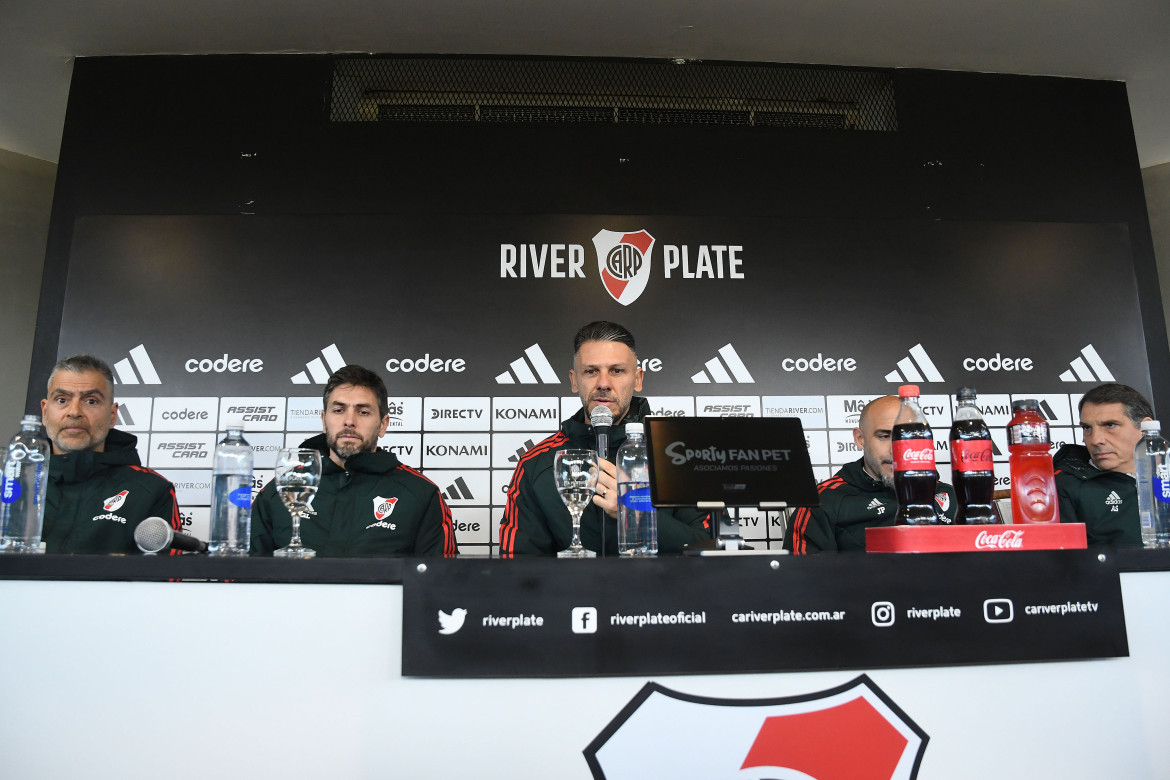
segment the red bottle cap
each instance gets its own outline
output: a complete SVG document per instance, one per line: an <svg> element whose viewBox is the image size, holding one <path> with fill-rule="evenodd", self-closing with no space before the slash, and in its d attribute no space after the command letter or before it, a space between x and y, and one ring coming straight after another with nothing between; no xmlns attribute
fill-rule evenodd
<svg viewBox="0 0 1170 780"><path fill-rule="evenodd" d="M919 389L918 385L908 384L910 385L903 385L899 387L898 394L899 398L919 397Z"/></svg>

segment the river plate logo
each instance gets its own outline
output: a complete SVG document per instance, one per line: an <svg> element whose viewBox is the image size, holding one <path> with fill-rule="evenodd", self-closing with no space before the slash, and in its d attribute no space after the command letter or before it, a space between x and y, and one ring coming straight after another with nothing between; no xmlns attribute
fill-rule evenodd
<svg viewBox="0 0 1170 780"><path fill-rule="evenodd" d="M929 736L867 677L862 675L837 688L793 697L770 699L727 699L692 696L649 682L583 751L595 779L617 780L648 777L740 778L747 780L814 778L818 780L911 780L916 777ZM700 744L680 749L678 723L702 724L702 731L713 738ZM825 735L832 735L832 745L825 745Z"/></svg>
<svg viewBox="0 0 1170 780"><path fill-rule="evenodd" d="M597 256L599 272L604 287L614 300L624 306L630 305L643 293L649 278L651 265L651 254L655 239L645 230L629 233L616 232L602 229L593 238Z"/></svg>

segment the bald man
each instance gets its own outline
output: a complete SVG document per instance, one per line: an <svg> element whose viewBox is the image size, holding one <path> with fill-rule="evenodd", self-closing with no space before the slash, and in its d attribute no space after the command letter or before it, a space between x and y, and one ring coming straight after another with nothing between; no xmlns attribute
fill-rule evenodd
<svg viewBox="0 0 1170 780"><path fill-rule="evenodd" d="M865 528L893 525L898 505L894 487L894 469L891 434L901 401L895 396L882 396L866 405L853 432L854 443L864 452L860 459L844 466L832 477L818 486L821 503L819 507L797 509L782 545L798 555L829 551L865 551ZM939 481L935 499L940 514L948 523L954 520L957 504L953 487Z"/></svg>

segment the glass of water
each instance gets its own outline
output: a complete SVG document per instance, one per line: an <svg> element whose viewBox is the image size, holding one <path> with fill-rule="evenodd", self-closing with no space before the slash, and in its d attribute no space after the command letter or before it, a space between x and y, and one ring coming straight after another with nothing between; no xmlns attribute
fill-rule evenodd
<svg viewBox="0 0 1170 780"><path fill-rule="evenodd" d="M308 559L316 556L316 551L303 545L300 536L300 524L305 514L311 512L310 505L320 483L322 468L321 454L317 450L290 448L279 451L276 462L274 480L279 496L292 517L292 537L288 546L275 550L274 557L297 559Z"/></svg>
<svg viewBox="0 0 1170 780"><path fill-rule="evenodd" d="M583 512L590 502L596 490L598 475L597 454L590 450L576 449L556 451L554 463L554 479L559 494L569 511L572 519L572 540L569 547L559 552L558 558L588 558L595 557L596 553L584 547L580 539L580 525Z"/></svg>

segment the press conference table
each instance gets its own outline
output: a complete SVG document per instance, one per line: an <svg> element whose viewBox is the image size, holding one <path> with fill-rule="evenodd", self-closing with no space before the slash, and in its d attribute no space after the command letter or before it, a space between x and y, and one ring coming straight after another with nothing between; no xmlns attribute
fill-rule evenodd
<svg viewBox="0 0 1170 780"><path fill-rule="evenodd" d="M1170 742L1163 737L1170 714L1170 680L1164 672L1170 629L1170 551L1113 550L1119 570L1130 656L1077 661L735 674L498 679L402 677L403 579L416 560L223 561L199 557L0 556L0 651L6 673L0 699L0 775L6 778L99 777L386 777L591 778L582 751L650 681L687 695L733 699L803 697L850 682L863 672L929 735L917 778L1160 777L1170 776ZM733 734L720 740L703 717L669 726L677 751L660 752L644 766L606 777L688 776L668 767L694 752L743 751ZM665 561L647 587L668 587L704 561ZM469 565L542 570L535 562L478 560ZM737 767L726 777L775 777ZM840 564L805 560L806 569Z"/></svg>

